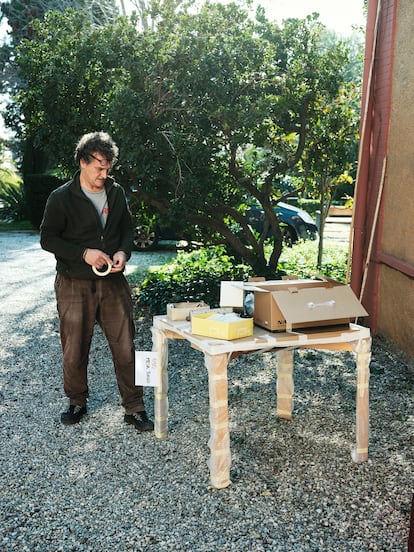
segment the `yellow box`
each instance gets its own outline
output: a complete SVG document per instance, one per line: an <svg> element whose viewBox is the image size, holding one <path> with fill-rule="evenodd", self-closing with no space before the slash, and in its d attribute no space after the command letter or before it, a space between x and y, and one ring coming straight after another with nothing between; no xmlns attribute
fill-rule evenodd
<svg viewBox="0 0 414 552"><path fill-rule="evenodd" d="M193 334L220 339L228 340L232 340L250 336L253 334L253 318L240 318L234 321L227 321L213 320L211 319L216 313L193 314L191 320L191 330Z"/></svg>
<svg viewBox="0 0 414 552"><path fill-rule="evenodd" d="M181 321L189 319L191 313L195 311L202 312L206 312L211 308L203 301L199 302L189 302L171 303L167 305L167 315L170 320Z"/></svg>

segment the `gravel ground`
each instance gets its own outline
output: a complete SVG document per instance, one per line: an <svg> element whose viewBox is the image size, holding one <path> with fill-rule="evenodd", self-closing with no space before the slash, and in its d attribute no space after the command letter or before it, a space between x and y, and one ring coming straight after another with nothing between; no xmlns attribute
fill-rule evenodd
<svg viewBox="0 0 414 552"><path fill-rule="evenodd" d="M94 551L167 551L204 552L237 551L323 552L406 551L411 500L414 487L414 427L413 362L380 337L374 338L370 388L370 450L368 463L352 464L351 457L355 433L355 367L352 353L304 351L295 353L295 401L293 421L276 419L275 355L238 357L229 366L229 404L232 457L231 486L221 491L210 488L207 464L209 431L207 375L201 354L179 340L170 343L170 432L167 440L157 440L153 434L140 434L125 424L106 343L98 329L91 349L89 414L77 427L63 427L58 419L66 404L61 383L61 357L53 289L54 259L40 249L35 233L0 234L0 296L2 300L0 358L0 479L0 551ZM151 346L150 326L145 320L137 320L137 349L148 350ZM156 263L156 255L134 255L132 264ZM153 390L145 389L147 410L153 414Z"/></svg>

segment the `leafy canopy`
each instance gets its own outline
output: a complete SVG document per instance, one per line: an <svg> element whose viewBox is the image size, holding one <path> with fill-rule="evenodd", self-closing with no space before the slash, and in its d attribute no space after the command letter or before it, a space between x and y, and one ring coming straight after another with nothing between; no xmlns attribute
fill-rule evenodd
<svg viewBox="0 0 414 552"><path fill-rule="evenodd" d="M273 205L282 198L281 183L287 176L296 176L317 165L309 160L318 157L315 129L326 128L330 122L328 106L333 106L343 91L348 52L343 43L323 41L324 29L314 16L301 20L287 20L282 28L266 19L261 9L255 21L238 5L206 2L198 12L168 9L165 14L155 1L152 9L158 9L158 22L154 29L137 30L136 19L120 18L113 23L97 28L78 13L69 10L64 13L48 12L43 22L34 21L32 39L22 41L18 55L18 64L27 84L17 97L8 121L24 136L49 154L49 165L69 174L73 170L72 157L73 145L82 133L95 129L105 129L113 135L122 150L117 176L133 199L131 205L144 205L148 214L156 212L170 225L197 228L206 243L225 243L251 266L257 274L270 275L275 271L282 248L282 238ZM267 224L262 235L257 235L246 222L245 211L250 203L258 203L266 213ZM338 140L332 171L337 175L348 169ZM269 228L274 236L270 255L266 246Z"/></svg>

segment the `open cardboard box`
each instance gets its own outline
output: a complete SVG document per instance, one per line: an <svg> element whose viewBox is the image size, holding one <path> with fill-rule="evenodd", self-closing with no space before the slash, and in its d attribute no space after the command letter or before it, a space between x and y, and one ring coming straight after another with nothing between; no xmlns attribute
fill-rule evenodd
<svg viewBox="0 0 414 552"><path fill-rule="evenodd" d="M332 279L323 277L323 280L307 279L260 281L244 283L243 290L254 294L254 323L271 331L281 331L292 330L300 328L317 327L348 324L353 319L368 314L355 295L350 287Z"/></svg>
<svg viewBox="0 0 414 552"><path fill-rule="evenodd" d="M209 311L210 307L202 301L197 302L187 302L171 303L167 305L167 315L169 319L176 321L181 321L189 319L192 313L196 311L200 313Z"/></svg>

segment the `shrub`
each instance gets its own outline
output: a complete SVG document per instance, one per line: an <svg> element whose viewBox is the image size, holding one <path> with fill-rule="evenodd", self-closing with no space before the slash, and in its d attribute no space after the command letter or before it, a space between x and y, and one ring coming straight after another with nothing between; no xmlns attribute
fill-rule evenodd
<svg viewBox="0 0 414 552"><path fill-rule="evenodd" d="M138 300L138 306L148 308L151 314L162 314L166 312L166 305L171 302L194 301L204 301L212 307L219 306L220 282L224 280L246 281L252 274L251 268L242 264L237 264L234 258L228 255L222 247L202 248L189 253L180 252L172 262L147 273L139 285L133 274L128 279L136 284L135 293ZM317 242L305 241L283 250L278 268L280 273L294 274L302 278L310 278L318 272L343 282L345 281L346 271L347 247L329 246L324 253L324 263L319 271L316 265L317 259Z"/></svg>
<svg viewBox="0 0 414 552"><path fill-rule="evenodd" d="M12 172L7 169L1 168L0 177L0 220L6 222L16 222L24 220L26 212L26 205L22 183Z"/></svg>
<svg viewBox="0 0 414 552"><path fill-rule="evenodd" d="M246 280L251 272L250 268L241 264L236 264L234 258L228 255L223 247L213 247L211 248L202 248L189 253L179 252L172 262L150 273L137 288L138 298L138 305L149 307L151 314L158 314L165 313L167 304L171 302L194 301L204 301L212 307L219 306L220 282L224 280Z"/></svg>
<svg viewBox="0 0 414 552"><path fill-rule="evenodd" d="M285 247L279 260L279 268L289 274L294 274L301 278L310 278L316 274L320 273L333 278L341 282L345 282L347 265L348 249L347 245L331 245L324 247L322 265L319 269L317 266L318 246L318 241L302 241L289 248Z"/></svg>

